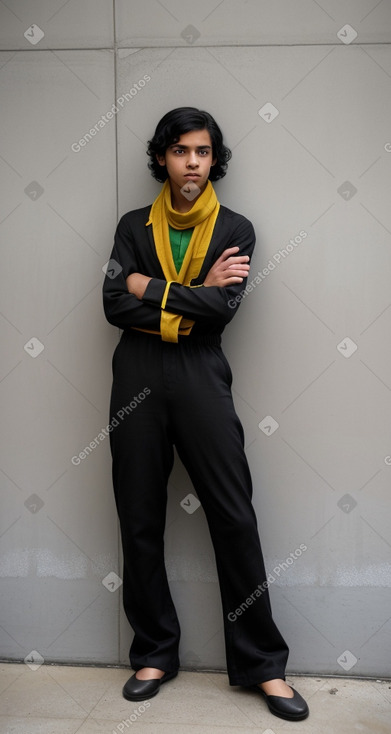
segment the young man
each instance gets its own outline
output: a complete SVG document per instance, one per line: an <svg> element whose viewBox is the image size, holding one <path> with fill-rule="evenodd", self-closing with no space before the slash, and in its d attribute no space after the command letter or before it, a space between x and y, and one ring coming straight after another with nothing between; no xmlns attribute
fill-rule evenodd
<svg viewBox="0 0 391 734"><path fill-rule="evenodd" d="M237 311L232 304L245 286L255 239L253 226L246 218L219 204L211 182L224 176L231 154L214 119L207 113L187 106L167 113L158 124L148 149L151 174L164 185L153 205L129 212L119 220L109 269L103 286L105 315L110 323L124 330L113 355L113 382L110 411L113 428L110 435L113 464L113 483L120 524L124 558L123 599L126 615L135 633L129 655L134 674L122 689L128 700L144 700L158 694L161 684L178 675L180 628L167 581L163 546L168 480L173 464L173 445L188 472L203 507L213 542L223 607L227 668L230 685L242 685L262 694L274 715L298 721L309 715L305 700L284 681L289 649L272 618L265 569L253 506L251 477L244 451L243 429L234 408L231 392L232 373L221 347L221 332ZM239 615L231 615L252 594L253 602Z"/></svg>

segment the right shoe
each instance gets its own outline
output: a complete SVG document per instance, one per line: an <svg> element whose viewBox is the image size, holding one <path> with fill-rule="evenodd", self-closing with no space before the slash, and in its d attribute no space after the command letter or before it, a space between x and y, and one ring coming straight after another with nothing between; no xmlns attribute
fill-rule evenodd
<svg viewBox="0 0 391 734"><path fill-rule="evenodd" d="M160 678L155 679L143 680L136 678L136 673L132 676L129 679L124 686L122 693L125 699L133 701L141 701L146 700L158 694L161 685L177 676L178 670L171 672L167 672Z"/></svg>

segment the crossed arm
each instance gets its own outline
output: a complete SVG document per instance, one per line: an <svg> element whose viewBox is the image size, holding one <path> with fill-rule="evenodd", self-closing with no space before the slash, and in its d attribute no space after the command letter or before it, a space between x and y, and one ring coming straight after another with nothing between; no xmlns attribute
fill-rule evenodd
<svg viewBox="0 0 391 734"><path fill-rule="evenodd" d="M143 272L138 264L140 259L137 255L136 241L138 236L147 248L148 243L143 240L145 223L133 222L134 215L125 214L117 225L111 259L121 267L114 277L107 273L103 285L103 302L105 315L109 323L121 329L136 328L159 331L163 298L166 294L164 310L194 321L202 328L222 328L231 321L240 305L241 299L237 297L245 286L249 270L249 264L255 243L255 233L251 222L237 214L223 210L223 216L216 242L222 246L222 240L227 242L226 248L209 269L203 283L185 286L173 281L166 293L167 282L164 277L157 275L151 266L152 277L149 276L146 262L154 262L153 257L140 258L143 262Z"/></svg>
<svg viewBox="0 0 391 734"><path fill-rule="evenodd" d="M205 279L203 285L206 286L216 286L223 287L235 284L240 283L247 277L249 270L249 256L245 255L238 256L234 254L241 248L235 246L225 250L212 266ZM140 300L142 299L148 284L152 278L137 272L129 275L126 279L128 291L134 295Z"/></svg>

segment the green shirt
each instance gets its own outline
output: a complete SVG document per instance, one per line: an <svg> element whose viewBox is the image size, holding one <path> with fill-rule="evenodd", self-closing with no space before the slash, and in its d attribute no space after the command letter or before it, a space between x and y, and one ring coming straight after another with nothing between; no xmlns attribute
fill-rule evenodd
<svg viewBox="0 0 391 734"><path fill-rule="evenodd" d="M169 224L169 235L173 258L177 274L180 271L186 251L192 235L194 228L191 228L183 230L179 230L172 228Z"/></svg>

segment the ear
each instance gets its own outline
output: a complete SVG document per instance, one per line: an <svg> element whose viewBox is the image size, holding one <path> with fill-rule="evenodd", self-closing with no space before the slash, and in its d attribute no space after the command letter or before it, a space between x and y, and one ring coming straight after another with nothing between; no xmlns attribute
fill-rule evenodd
<svg viewBox="0 0 391 734"><path fill-rule="evenodd" d="M159 164L159 165L164 166L165 164L165 157L164 155L156 154L156 158Z"/></svg>
<svg viewBox="0 0 391 734"><path fill-rule="evenodd" d="M214 158L211 164L211 168L212 167L216 164L217 160L217 158Z"/></svg>

